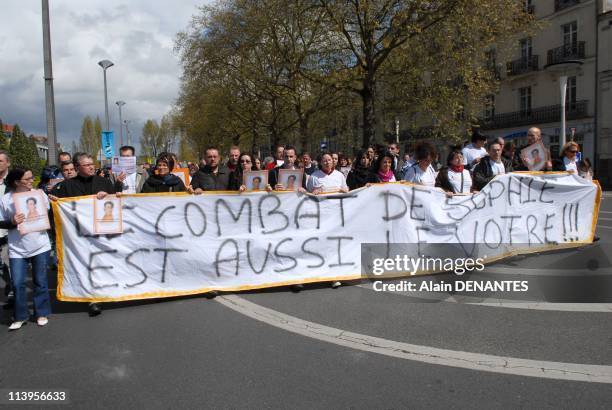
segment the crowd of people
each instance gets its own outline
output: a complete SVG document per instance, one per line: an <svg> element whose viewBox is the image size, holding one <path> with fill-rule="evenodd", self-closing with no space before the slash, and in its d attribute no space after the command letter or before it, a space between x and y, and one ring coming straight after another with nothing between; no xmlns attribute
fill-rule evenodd
<svg viewBox="0 0 612 410"><path fill-rule="evenodd" d="M416 144L413 150L402 155L398 144L374 145L358 152L353 156L332 152L321 153L315 161L309 152L298 153L295 147L290 145L275 147L274 156L261 159L250 153L243 152L236 146L231 147L224 162L218 147L208 147L199 163L180 162L175 154L165 152L158 155L154 164L140 164L135 172L114 174L109 168L97 168L94 159L89 153L59 153L59 167L46 167L41 176L39 187L52 202L59 198L94 195L100 200L111 194L186 192L197 195L207 191L245 191L244 174L256 170L268 170L267 191L286 190L279 178L280 170L302 170L302 181L293 181L300 191L317 195L332 192L346 192L372 184L404 181L439 188L448 196L469 194L479 191L497 175L530 169L520 151L542 140L541 131L534 127L528 130L526 146L518 147L502 138L489 139L478 131L474 132L470 143L450 149L445 163L441 164L435 145L425 141ZM34 288L34 315L39 326L46 325L51 311L47 281L48 266L53 264L53 236L43 232L20 233L18 227L27 217L15 210L13 194L33 190L34 177L31 169L11 165L8 153L0 150L0 244L2 251L1 267L8 304L14 311L14 319L8 329L15 330L26 324L29 316L26 294L27 267L31 265ZM579 145L569 141L562 149L560 158L546 160L544 171L567 171L588 179L593 177L588 159L577 160ZM173 172L178 168L188 168L191 181L187 184ZM119 151L121 157L136 157L136 150L130 146L122 146ZM90 303L89 314L94 317L101 313L100 303ZM297 285L292 288L298 292L303 286ZM332 287L340 286L340 282L333 282ZM49 208L48 200L44 205Z"/></svg>

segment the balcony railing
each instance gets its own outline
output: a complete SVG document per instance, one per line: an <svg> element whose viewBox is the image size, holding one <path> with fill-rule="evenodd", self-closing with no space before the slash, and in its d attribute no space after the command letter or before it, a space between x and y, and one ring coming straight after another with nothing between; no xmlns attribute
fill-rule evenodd
<svg viewBox="0 0 612 410"><path fill-rule="evenodd" d="M580 0L555 0L555 12L565 9L578 4L580 3Z"/></svg>
<svg viewBox="0 0 612 410"><path fill-rule="evenodd" d="M553 49L548 50L547 57L547 65L553 64L560 63L570 60L579 60L585 58L585 41L580 41L575 43L571 44L564 45Z"/></svg>
<svg viewBox="0 0 612 410"><path fill-rule="evenodd" d="M530 110L513 112L494 115L492 118L484 119L480 122L483 129L494 129L505 128L524 125L534 125L561 121L560 116L561 105L552 105L536 108ZM581 100L583 101L568 102L566 106L566 117L568 120L584 118L588 116L588 100Z"/></svg>
<svg viewBox="0 0 612 410"><path fill-rule="evenodd" d="M507 63L507 75L510 76L522 74L529 72L538 70L538 55L532 55L532 56L512 61Z"/></svg>

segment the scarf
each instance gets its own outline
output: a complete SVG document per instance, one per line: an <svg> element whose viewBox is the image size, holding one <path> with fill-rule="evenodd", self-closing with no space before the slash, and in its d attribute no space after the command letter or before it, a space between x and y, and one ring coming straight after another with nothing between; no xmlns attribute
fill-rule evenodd
<svg viewBox="0 0 612 410"><path fill-rule="evenodd" d="M450 169L455 172L460 173L462 173L464 169L464 165L462 163L461 165L455 166L450 166Z"/></svg>
<svg viewBox="0 0 612 410"><path fill-rule="evenodd" d="M378 176L382 183L383 182L389 182L393 178L394 174L392 170L391 169L386 172L382 172L380 169L378 172Z"/></svg>

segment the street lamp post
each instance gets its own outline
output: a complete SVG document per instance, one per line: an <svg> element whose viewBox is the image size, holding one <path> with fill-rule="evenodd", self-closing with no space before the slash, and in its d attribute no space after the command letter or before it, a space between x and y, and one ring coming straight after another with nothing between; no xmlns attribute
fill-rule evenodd
<svg viewBox="0 0 612 410"><path fill-rule="evenodd" d="M57 155L57 146L56 125L52 68L51 45L50 35L49 8L48 0L42 0L43 43L44 65L45 94L46 106L47 131L48 143L48 156L47 160L49 165L56 165Z"/></svg>
<svg viewBox="0 0 612 410"><path fill-rule="evenodd" d="M105 108L105 116L106 124L105 122L106 127L105 130L108 131L110 130L109 117L108 104L107 89L107 85L106 70L114 65L114 63L109 60L103 60L98 62L98 66L99 65L103 68L104 82L104 86Z"/></svg>
<svg viewBox="0 0 612 410"><path fill-rule="evenodd" d="M124 145L123 136L123 131L122 112L122 106L126 104L125 103L124 101L117 101L116 104L118 106L119 110L119 114L120 134L120 146L122 146Z"/></svg>
<svg viewBox="0 0 612 410"><path fill-rule="evenodd" d="M130 134L128 126L130 122L130 120L125 120L124 119L123 124L125 124L126 132L127 143L128 145L132 145L131 142L131 134Z"/></svg>

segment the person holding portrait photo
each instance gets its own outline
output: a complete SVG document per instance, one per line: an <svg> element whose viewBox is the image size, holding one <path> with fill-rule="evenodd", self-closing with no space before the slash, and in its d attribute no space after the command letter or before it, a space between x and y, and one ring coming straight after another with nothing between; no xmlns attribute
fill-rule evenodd
<svg viewBox="0 0 612 410"><path fill-rule="evenodd" d="M30 169L15 166L7 175L7 185L9 192L4 195L0 201L0 218L3 222L3 227L9 228L8 236L9 254L9 260L13 287L15 295L14 308L14 320L9 327L9 330L18 330L26 323L29 317L26 288L26 278L29 265L31 266L34 288L33 296L34 302L34 312L39 326L45 326L48 322L48 317L51 312L47 273L51 248L51 244L47 232L43 230L22 234L18 228L29 217L34 217L40 213L30 208L32 203L36 206L34 195L26 201L28 209L27 214L16 209L14 195L32 191L33 175ZM44 201L44 207L47 211L50 207L49 203L43 194L37 197Z"/></svg>
<svg viewBox="0 0 612 410"><path fill-rule="evenodd" d="M298 160L296 148L288 145L284 149L283 154L284 156L283 163L269 171L269 177L268 175L269 184L275 190L295 190L292 188L290 189L284 186L280 177L280 170L299 170L297 162ZM306 190L306 174L302 172L302 177L300 182L299 180L299 186L298 191L303 192ZM293 182L297 182L297 176L296 180Z"/></svg>

